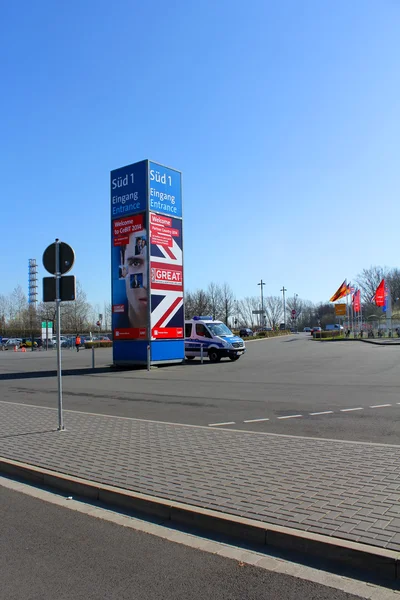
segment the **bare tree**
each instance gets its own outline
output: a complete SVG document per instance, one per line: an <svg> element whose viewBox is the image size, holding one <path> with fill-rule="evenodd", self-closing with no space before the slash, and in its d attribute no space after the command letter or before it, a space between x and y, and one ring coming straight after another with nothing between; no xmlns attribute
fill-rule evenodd
<svg viewBox="0 0 400 600"><path fill-rule="evenodd" d="M317 321L315 315L316 311L315 307L313 303L307 300L301 300L301 311L297 319L297 326L300 330L305 327L311 327L317 325Z"/></svg>
<svg viewBox="0 0 400 600"><path fill-rule="evenodd" d="M87 297L80 282L77 280L76 287L76 296L74 301L62 303L62 327L63 331L73 332L77 334L87 329L90 309L90 305L87 301Z"/></svg>
<svg viewBox="0 0 400 600"><path fill-rule="evenodd" d="M1 333L4 333L6 325L7 317L6 319L7 309L7 298L4 294L0 294L0 321Z"/></svg>
<svg viewBox="0 0 400 600"><path fill-rule="evenodd" d="M256 326L258 319L257 315L253 314L253 311L258 311L260 301L258 297L254 296L252 297L247 297L237 302L237 306L239 319L239 326L254 328Z"/></svg>
<svg viewBox="0 0 400 600"><path fill-rule="evenodd" d="M387 275L388 286L390 290L392 299L393 305L400 299L400 269L396 268L392 268Z"/></svg>
<svg viewBox="0 0 400 600"><path fill-rule="evenodd" d="M282 300L280 296L267 296L264 300L264 306L268 322L273 329L277 328L283 317L283 304Z"/></svg>
<svg viewBox="0 0 400 600"><path fill-rule="evenodd" d="M334 305L330 303L319 303L315 308L315 314L314 319L316 320L317 324L323 327L328 324L337 322L334 311Z"/></svg>
<svg viewBox="0 0 400 600"><path fill-rule="evenodd" d="M212 281L207 288L207 294L209 306L209 310L214 320L221 318L224 310L223 301L223 292L221 288L222 287Z"/></svg>
<svg viewBox="0 0 400 600"><path fill-rule="evenodd" d="M9 311L10 315L10 328L24 336L29 332L29 323L30 325L27 297L23 290L22 286L18 285L12 292L9 303L10 305Z"/></svg>
<svg viewBox="0 0 400 600"><path fill-rule="evenodd" d="M297 323L298 327L302 319L302 315L305 304L303 300L298 297L298 295L293 295L295 296L287 298L286 302L287 314L292 315L292 311L295 310L295 316L293 320Z"/></svg>
<svg viewBox="0 0 400 600"><path fill-rule="evenodd" d="M37 305L37 312L38 318L42 321L50 321L55 322L56 316L56 306L55 302L46 303L42 302Z"/></svg>
<svg viewBox="0 0 400 600"><path fill-rule="evenodd" d="M111 303L104 303L103 314L103 322L104 330L107 331L111 331L112 325L112 316Z"/></svg>
<svg viewBox="0 0 400 600"><path fill-rule="evenodd" d="M200 289L193 292L187 292L185 299L185 318L190 319L197 315L206 315L210 313L210 305L208 295L206 291Z"/></svg>
<svg viewBox="0 0 400 600"><path fill-rule="evenodd" d="M365 302L370 303L372 302L377 288L382 279L387 277L389 271L386 267L374 266L369 267L371 268L365 269L356 277L356 282L361 291L361 294Z"/></svg>
<svg viewBox="0 0 400 600"><path fill-rule="evenodd" d="M221 290L222 294L222 305L223 317L222 319L227 326L229 323L229 319L233 313L234 307L234 295L232 290L228 284L224 283Z"/></svg>

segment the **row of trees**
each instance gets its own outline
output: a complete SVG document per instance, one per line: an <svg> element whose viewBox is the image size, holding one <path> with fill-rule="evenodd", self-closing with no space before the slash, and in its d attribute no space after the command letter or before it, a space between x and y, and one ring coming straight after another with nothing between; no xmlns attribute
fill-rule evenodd
<svg viewBox="0 0 400 600"><path fill-rule="evenodd" d="M263 298L263 307L261 305L261 298L257 296L249 296L239 300L235 300L233 292L228 284L219 284L211 282L206 290L200 289L193 292L187 292L185 298L185 318L191 318L196 315L209 315L224 322L233 327L254 327L266 325L276 328L283 322L290 324L292 310L296 310L297 322L302 324L302 320L311 320L314 307L312 303L302 300L297 295L287 298L285 303L286 313L286 319L284 313L283 297L277 296L267 296ZM261 315L262 307L264 309L265 319Z"/></svg>
<svg viewBox="0 0 400 600"><path fill-rule="evenodd" d="M0 335L28 337L32 334L39 335L42 321L55 321L56 308L55 303L38 303L36 307L28 304L27 297L21 286L17 286L9 295L0 294ZM96 323L102 314L102 330L111 331L111 303L103 306L90 304L79 280L76 287L76 301L61 303L61 312L62 332L67 333L76 333L96 330Z"/></svg>
<svg viewBox="0 0 400 600"><path fill-rule="evenodd" d="M186 317L190 318L195 315L211 315L215 318L222 320L233 327L248 327L253 328L263 325L269 326L275 329L283 322L289 328L293 323L300 329L307 326L324 325L337 322L337 318L334 312L334 305L328 302L314 303L308 300L302 299L296 294L286 299L284 308L282 296L267 296L263 298L263 306L265 317L265 323L257 312L261 311L261 296L248 296L240 300L235 300L234 295L228 284L210 283L207 289L199 289L193 292L187 292L185 300L185 309ZM364 320L377 316L383 316L382 309L377 307L373 301L376 289L383 278L391 292L394 317L400 317L400 269L375 266L362 271L351 284L361 290L362 304L362 312ZM293 309L296 314L295 323L292 319Z"/></svg>
<svg viewBox="0 0 400 600"><path fill-rule="evenodd" d="M300 329L306 326L323 325L335 322L334 307L329 303L314 303L302 299L296 294L286 299L285 310L282 296L264 296L263 301L265 320L259 313L261 309L261 298L257 296L248 296L239 300L235 299L234 293L227 283L222 284L211 282L207 288L185 292L185 317L190 318L196 315L210 315L215 319L221 320L233 327L255 327L264 325L276 328L283 322L290 327L292 311L296 311L296 325ZM0 335L16 335L25 337L32 333L39 333L41 321L55 321L55 303L39 303L35 310L28 304L26 295L21 286L17 286L10 295L0 295ZM102 331L111 331L111 304L95 305L90 304L79 280L76 291L76 301L61 304L62 331L66 333L75 333L96 330L96 323L101 313L102 317ZM394 317L400 312L400 269L375 266L363 270L352 284L361 289L363 315L365 320L383 312L372 301L380 281L385 280L391 292Z"/></svg>

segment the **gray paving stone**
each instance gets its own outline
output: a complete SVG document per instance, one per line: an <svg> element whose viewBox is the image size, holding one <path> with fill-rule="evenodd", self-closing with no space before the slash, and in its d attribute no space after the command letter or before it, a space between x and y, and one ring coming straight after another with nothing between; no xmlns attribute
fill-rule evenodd
<svg viewBox="0 0 400 600"><path fill-rule="evenodd" d="M56 432L57 411L0 402L0 456L148 494L276 524L389 548L400 551L400 447L269 435L256 435L238 431L227 431L109 417L73 412L65 413L66 432Z"/></svg>

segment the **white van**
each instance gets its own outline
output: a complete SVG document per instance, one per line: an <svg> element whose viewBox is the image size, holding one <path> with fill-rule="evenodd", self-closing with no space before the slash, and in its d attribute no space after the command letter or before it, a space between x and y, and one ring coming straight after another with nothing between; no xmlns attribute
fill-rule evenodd
<svg viewBox="0 0 400 600"><path fill-rule="evenodd" d="M211 316L197 316L190 320L185 321L185 356L189 361L197 357L201 357L201 348L203 348L203 355L208 357L211 362L219 362L222 357L228 357L233 361L237 360L246 350L244 341L239 337L234 335L228 327L223 322L219 321L213 320Z"/></svg>

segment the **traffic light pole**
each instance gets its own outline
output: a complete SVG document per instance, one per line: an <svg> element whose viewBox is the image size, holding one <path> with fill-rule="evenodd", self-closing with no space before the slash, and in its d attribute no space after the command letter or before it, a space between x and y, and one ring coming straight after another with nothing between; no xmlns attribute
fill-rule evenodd
<svg viewBox="0 0 400 600"><path fill-rule="evenodd" d="M56 272L55 276L56 294L56 327L57 329L56 334L57 368L58 398L58 431L64 431L62 397L62 376L61 351L60 330L61 326L60 305L61 301L60 296L60 282L61 278L60 265L60 244L59 239L55 239L55 260Z"/></svg>

